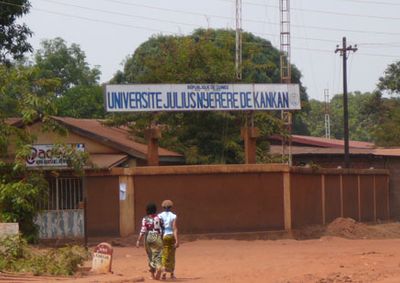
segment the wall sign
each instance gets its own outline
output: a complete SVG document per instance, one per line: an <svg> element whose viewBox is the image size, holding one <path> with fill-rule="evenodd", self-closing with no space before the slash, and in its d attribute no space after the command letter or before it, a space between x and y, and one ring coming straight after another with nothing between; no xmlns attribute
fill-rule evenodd
<svg viewBox="0 0 400 283"><path fill-rule="evenodd" d="M26 167L64 167L68 166L67 162L67 158L64 156L53 156L54 146L53 144L37 144L31 146L31 155L26 158ZM83 152L85 148L84 144L70 144L66 146L74 147L75 150Z"/></svg>
<svg viewBox="0 0 400 283"><path fill-rule="evenodd" d="M254 110L292 110L301 109L300 98L300 89L298 84L136 84L116 85L110 84L105 86L105 96L106 110L109 112L138 112L161 111L230 111L239 110L243 111Z"/></svg>

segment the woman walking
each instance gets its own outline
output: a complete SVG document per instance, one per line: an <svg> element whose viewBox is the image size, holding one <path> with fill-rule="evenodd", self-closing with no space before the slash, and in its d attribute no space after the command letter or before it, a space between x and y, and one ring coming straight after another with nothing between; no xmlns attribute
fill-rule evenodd
<svg viewBox="0 0 400 283"><path fill-rule="evenodd" d="M171 210L173 206L173 202L170 200L164 200L162 203L162 207L164 208L164 212L160 213L159 216L162 221L164 225L163 245L162 258L162 264L163 272L162 279L166 279L166 274L170 272L170 276L173 280L175 277L174 273L175 267L175 250L179 247L178 234L177 218L176 214L172 213Z"/></svg>
<svg viewBox="0 0 400 283"><path fill-rule="evenodd" d="M157 215L157 206L153 203L149 203L146 208L147 215L142 219L142 225L140 233L135 246L139 247L141 238L144 236L144 244L145 248L148 258L149 270L151 274L151 279L160 279L162 266L161 263L161 257L162 249L163 245L162 240L163 227L161 219Z"/></svg>

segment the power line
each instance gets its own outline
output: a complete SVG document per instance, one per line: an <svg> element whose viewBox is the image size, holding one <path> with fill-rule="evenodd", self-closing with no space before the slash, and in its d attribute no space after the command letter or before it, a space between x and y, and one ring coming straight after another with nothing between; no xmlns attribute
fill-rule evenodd
<svg viewBox="0 0 400 283"><path fill-rule="evenodd" d="M69 4L57 1L50 0L43 0L41 1L45 1L65 6L74 7L81 9L92 11L102 12L103 13L116 15L128 17L133 18L137 18L162 22L165 22L173 24L188 25L198 27L200 26L197 24L193 24L189 23L172 21L168 20L143 16L138 15L134 15L126 13L118 12L107 10L100 9L91 7L87 7L73 4Z"/></svg>
<svg viewBox="0 0 400 283"><path fill-rule="evenodd" d="M314 9L293 8L292 8L291 9L295 11L306 12L324 14L328 14L340 16L345 16L356 17L367 18L371 19L372 18L383 20L400 20L400 17L393 17L381 16L362 14L357 14L349 13L337 12L329 11ZM252 2L242 2L245 4L256 6L267 7L274 8L278 9L279 7L275 5L264 4L260 3ZM219 0L217 1L232 2L231 0L230 0ZM352 0L355 1L357 0Z"/></svg>
<svg viewBox="0 0 400 283"><path fill-rule="evenodd" d="M106 10L91 8L72 4L62 3L57 1L47 0L41 0L45 1L66 6L70 6L94 11L99 11L105 13L121 15L134 18L142 18L144 19L183 25L201 27L201 26L194 24L183 22L178 22L156 18L140 16ZM400 35L400 32L385 32L379 31L357 30L325 27L309 25L299 25L293 24L292 27L299 28L306 28L318 30L322 30L346 32L360 33L369 34L392 35ZM151 6L147 5L132 3L127 3L123 1L115 0L103 0L105 1L118 3L131 6L135 6L172 12L179 13L190 14L203 17L205 16L204 14L193 12ZM267 24L275 25L279 25L279 23L269 21L253 19L243 19L243 21L248 22ZM207 14L206 17L220 18L229 20L233 20L234 18L225 16L215 15L211 15ZM312 38L301 38L297 37L298 39L302 39L320 41L337 42L333 40L328 40ZM222 1L231 1L229 0L219 0ZM264 34L267 35L272 35L270 34Z"/></svg>
<svg viewBox="0 0 400 283"><path fill-rule="evenodd" d="M165 33L174 35L178 34L176 32L140 26L119 23L110 21L94 19L92 18L75 15L64 13L46 10L32 7L32 9L37 11L42 12L49 14L58 15L73 18L94 22L107 24L124 27L131 28L149 30L149 31ZM306 47L294 46L293 49L316 52L331 53L333 50L324 49L308 48ZM394 58L399 59L400 56L391 55L387 54L367 53L358 53L358 55L379 57ZM244 40L243 44L258 45L264 47L272 47L271 43L267 44L254 42L245 42ZM0 1L1 4L16 6L20 6L20 5L3 1ZM295 37L301 39L314 40L318 40L311 38L303 38ZM254 33L257 34L267 34L265 33ZM374 43L377 44L386 44L384 43ZM278 36L270 34L268 35L274 36ZM330 42L332 40L325 40ZM367 43L370 44L375 44L373 43Z"/></svg>
<svg viewBox="0 0 400 283"><path fill-rule="evenodd" d="M86 17L68 14L59 12L51 11L43 9L35 8L31 8L34 10L50 14L57 15L74 18L80 19L93 22L109 24L117 26L132 28L144 30L147 30L155 32L162 32L172 34L176 34L176 32L169 31L151 28L144 26L137 26L128 24L124 24L110 21L102 20L95 19ZM0 3L4 3L1 0Z"/></svg>
<svg viewBox="0 0 400 283"><path fill-rule="evenodd" d="M400 6L400 4L398 3L384 2L378 1L380 2L376 1L370 1L354 0L339 0L341 1L352 2L362 4L374 4L379 5L396 6Z"/></svg>

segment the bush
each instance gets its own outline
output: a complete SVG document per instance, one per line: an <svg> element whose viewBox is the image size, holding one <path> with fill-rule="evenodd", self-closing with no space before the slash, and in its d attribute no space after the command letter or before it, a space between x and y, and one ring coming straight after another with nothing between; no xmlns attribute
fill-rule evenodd
<svg viewBox="0 0 400 283"><path fill-rule="evenodd" d="M38 227L33 221L39 210L37 204L42 202L47 196L48 183L40 173L33 172L25 175L21 173L15 172L12 174L9 172L2 175L0 179L0 222L18 222L21 231L24 237L30 242L36 242L38 238Z"/></svg>
<svg viewBox="0 0 400 283"><path fill-rule="evenodd" d="M68 246L61 248L42 251L34 251L20 235L15 236L10 236L0 239L0 271L23 272L33 273L35 275L73 275L81 264L90 257L89 253L84 247L78 246Z"/></svg>

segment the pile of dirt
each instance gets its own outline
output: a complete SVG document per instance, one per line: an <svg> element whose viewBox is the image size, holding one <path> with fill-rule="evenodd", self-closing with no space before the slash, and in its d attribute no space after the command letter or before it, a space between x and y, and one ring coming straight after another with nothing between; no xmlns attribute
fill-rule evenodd
<svg viewBox="0 0 400 283"><path fill-rule="evenodd" d="M334 236L354 239L357 238L370 238L372 232L366 224L360 223L351 218L337 218L326 227L325 235L330 236Z"/></svg>
<svg viewBox="0 0 400 283"><path fill-rule="evenodd" d="M335 237L339 237L351 239L387 239L400 238L400 222L395 221L383 223L371 223L367 224L358 222L351 218L343 218L339 217L326 226L316 225L307 226L300 229L296 229L292 231L293 238L297 240L316 239L327 236Z"/></svg>

